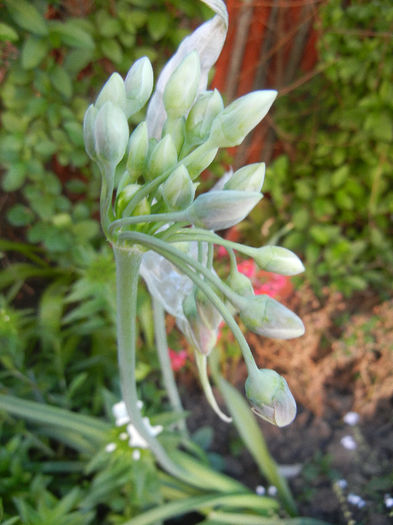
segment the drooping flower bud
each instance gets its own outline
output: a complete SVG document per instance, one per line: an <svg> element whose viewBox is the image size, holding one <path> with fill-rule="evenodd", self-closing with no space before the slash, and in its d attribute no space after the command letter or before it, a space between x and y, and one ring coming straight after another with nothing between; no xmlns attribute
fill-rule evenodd
<svg viewBox="0 0 393 525"><path fill-rule="evenodd" d="M188 323L185 323L180 321L179 326L193 347L199 352L204 355L208 355L214 347L216 343L218 335L217 329L213 329L206 325L199 315L194 293L189 294L183 302L183 313Z"/></svg>
<svg viewBox="0 0 393 525"><path fill-rule="evenodd" d="M157 143L154 147L149 158L148 167L145 173L147 180L152 180L177 164L177 155L176 148L170 135L167 135Z"/></svg>
<svg viewBox="0 0 393 525"><path fill-rule="evenodd" d="M185 115L193 103L198 89L200 77L200 61L198 52L194 51L189 54L184 59L171 75L166 85L163 97L165 109L170 119L181 117Z"/></svg>
<svg viewBox="0 0 393 525"><path fill-rule="evenodd" d="M212 330L216 331L222 321L222 317L221 315L202 291L198 287L195 292L195 297L196 307L200 318L205 325Z"/></svg>
<svg viewBox="0 0 393 525"><path fill-rule="evenodd" d="M260 335L277 339L289 339L298 337L304 334L305 329L302 321L297 315L277 301L267 295L257 295L259 296L250 297L241 302L240 307L240 318L248 329Z"/></svg>
<svg viewBox="0 0 393 525"><path fill-rule="evenodd" d="M273 102L277 95L277 92L273 90L265 90L261 91L256 91L243 96L233 102L222 111L214 120L211 127L211 131L209 139L209 144L219 147L232 147L241 144L247 134L262 120L269 110Z"/></svg>
<svg viewBox="0 0 393 525"><path fill-rule="evenodd" d="M188 220L196 226L212 230L219 230L228 228L242 221L262 198L261 194L253 192L249 192L226 190L221 191L212 191L199 195L190 207L186 211Z"/></svg>
<svg viewBox="0 0 393 525"><path fill-rule="evenodd" d="M97 114L95 121L95 141L97 157L102 160L114 166L118 164L124 156L127 146L129 135L129 130L127 120L122 110L116 105L108 100L100 109Z"/></svg>
<svg viewBox="0 0 393 525"><path fill-rule="evenodd" d="M234 190L243 191L260 192L264 181L265 171L265 163L254 163L246 166L236 171L224 186L224 190Z"/></svg>
<svg viewBox="0 0 393 525"><path fill-rule="evenodd" d="M203 142L209 137L211 125L215 117L225 108L220 93L216 89L213 91L208 91L200 95L191 109L187 118L186 125L187 139L188 143L195 145Z"/></svg>
<svg viewBox="0 0 393 525"><path fill-rule="evenodd" d="M153 70L150 61L147 57L142 57L135 62L129 70L125 80L126 108L127 117L129 117L141 109L147 102L152 92L153 86Z"/></svg>
<svg viewBox="0 0 393 525"><path fill-rule="evenodd" d="M250 253L257 264L261 269L287 276L290 276L298 274L304 271L304 267L299 257L289 250L285 248L276 246L265 246L253 249Z"/></svg>
<svg viewBox="0 0 393 525"><path fill-rule="evenodd" d="M129 140L128 147L127 169L129 174L129 182L135 182L143 173L146 161L148 151L149 143L147 126L145 121L142 121L135 129L132 133Z"/></svg>
<svg viewBox="0 0 393 525"><path fill-rule="evenodd" d="M88 155L92 160L96 159L96 151L94 131L95 131L95 122L97 114L97 110L93 104L91 104L86 111L84 116L83 127L83 131L85 147L86 151Z"/></svg>
<svg viewBox="0 0 393 525"><path fill-rule="evenodd" d="M285 379L273 370L265 369L260 369L250 374L246 381L245 386L246 395L252 405L252 408L255 414L269 422L280 427L289 425L294 419L296 415L296 402L289 388Z"/></svg>
<svg viewBox="0 0 393 525"><path fill-rule="evenodd" d="M117 197L115 207L117 217L121 218L124 211L128 204L131 200L134 195L142 186L138 184L129 184L122 189ZM150 207L147 199L143 198L136 206L132 214L136 216L141 215L145 215L150 213Z"/></svg>
<svg viewBox="0 0 393 525"><path fill-rule="evenodd" d="M250 296L254 296L254 291L253 286L250 279L240 272L236 271L231 272L226 282L227 285L235 292L241 296L247 297Z"/></svg>
<svg viewBox="0 0 393 525"><path fill-rule="evenodd" d="M193 201L195 194L195 186L190 177L186 168L182 165L181 165L173 171L169 177L161 187L161 192L165 202L170 210L179 210L187 208Z"/></svg>
<svg viewBox="0 0 393 525"><path fill-rule="evenodd" d="M119 73L115 72L109 78L101 90L97 98L95 105L97 109L101 109L107 101L110 101L124 111L126 107L126 94L124 82L122 78Z"/></svg>

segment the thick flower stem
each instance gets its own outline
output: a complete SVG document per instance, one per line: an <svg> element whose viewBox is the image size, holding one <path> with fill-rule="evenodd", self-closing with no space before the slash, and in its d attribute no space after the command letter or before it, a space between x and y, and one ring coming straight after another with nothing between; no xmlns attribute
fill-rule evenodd
<svg viewBox="0 0 393 525"><path fill-rule="evenodd" d="M116 263L117 289L117 325L118 355L122 395L125 402L130 419L135 428L146 441L154 454L159 464L169 473L189 483L191 478L184 470L172 461L156 438L152 436L146 427L137 405L138 398L137 394L135 372L136 330L137 290L138 289L139 269L143 253L136 247L126 247L114 246L114 251Z"/></svg>
<svg viewBox="0 0 393 525"><path fill-rule="evenodd" d="M168 349L165 326L165 316L164 309L156 298L152 296L153 312L155 335L155 339L158 356L161 368L164 385L171 405L174 411L179 413L183 412L183 408L176 384L171 365ZM177 423L177 425L182 434L186 437L188 434L184 418Z"/></svg>

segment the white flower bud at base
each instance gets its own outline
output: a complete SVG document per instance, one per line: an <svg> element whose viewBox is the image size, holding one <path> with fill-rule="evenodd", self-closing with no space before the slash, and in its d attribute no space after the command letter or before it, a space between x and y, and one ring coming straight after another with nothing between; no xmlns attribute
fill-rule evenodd
<svg viewBox="0 0 393 525"><path fill-rule="evenodd" d="M304 271L304 266L300 259L292 252L286 248L275 246L263 246L252 251L251 255L259 267L264 270L287 276L291 276L296 275Z"/></svg>
<svg viewBox="0 0 393 525"><path fill-rule="evenodd" d="M132 133L129 140L128 147L127 169L130 177L130 182L133 182L137 180L139 176L143 174L147 156L149 145L148 132L146 122L142 121L135 129Z"/></svg>
<svg viewBox="0 0 393 525"><path fill-rule="evenodd" d="M129 117L141 109L147 102L152 92L153 86L153 70L150 61L147 57L142 57L133 64L128 73L125 80L126 110L127 117Z"/></svg>
<svg viewBox="0 0 393 525"><path fill-rule="evenodd" d="M115 208L117 217L122 217L123 212L134 195L142 186L138 184L129 184L122 189L117 197L116 202ZM138 216L139 215L145 215L150 213L150 207L146 197L138 203L133 212L132 215Z"/></svg>
<svg viewBox="0 0 393 525"><path fill-rule="evenodd" d="M222 98L217 89L213 91L209 91L201 94L191 109L187 118L186 125L187 137L187 141L192 144L199 144L209 137L211 125L214 119L224 108Z"/></svg>
<svg viewBox="0 0 393 525"><path fill-rule="evenodd" d="M246 396L252 405L254 413L263 419L271 423L280 427L289 425L294 419L296 415L296 403L285 379L273 370L265 369L261 369L250 374L246 381L245 386Z"/></svg>
<svg viewBox="0 0 393 525"><path fill-rule="evenodd" d="M172 167L177 163L177 153L176 148L170 135L167 135L155 145L151 153L148 164L148 168L145 173L147 180L152 180L154 179Z"/></svg>
<svg viewBox="0 0 393 525"><path fill-rule="evenodd" d="M236 171L224 186L224 190L232 190L245 191L260 192L264 181L265 171L265 163L254 163L246 166Z"/></svg>
<svg viewBox="0 0 393 525"><path fill-rule="evenodd" d="M181 165L173 171L169 177L161 187L161 192L166 204L170 210L181 210L187 208L193 201L195 194L195 188L194 184L189 176L187 169L182 165Z"/></svg>
<svg viewBox="0 0 393 525"><path fill-rule="evenodd" d="M122 78L118 73L114 72L110 77L104 85L96 100L95 107L99 110L108 100L117 106L124 111L126 106L126 94L125 89L124 82Z"/></svg>

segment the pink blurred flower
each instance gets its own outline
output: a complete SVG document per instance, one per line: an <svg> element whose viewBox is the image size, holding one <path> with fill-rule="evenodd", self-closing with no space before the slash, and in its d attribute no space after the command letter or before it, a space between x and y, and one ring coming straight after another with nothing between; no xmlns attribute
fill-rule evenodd
<svg viewBox="0 0 393 525"><path fill-rule="evenodd" d="M273 298L284 299L290 295L293 288L292 283L289 277L274 273L261 270L258 269L254 260L252 259L247 259L238 264L237 270L247 276L251 281L256 295L266 294Z"/></svg>
<svg viewBox="0 0 393 525"><path fill-rule="evenodd" d="M250 279L252 279L255 277L257 268L254 260L252 259L248 259L243 261L237 265L237 270L241 273L243 274Z"/></svg>
<svg viewBox="0 0 393 525"><path fill-rule="evenodd" d="M177 352L169 348L169 355L171 362L172 369L176 372L182 369L185 365L187 361L187 351L185 350L181 350Z"/></svg>

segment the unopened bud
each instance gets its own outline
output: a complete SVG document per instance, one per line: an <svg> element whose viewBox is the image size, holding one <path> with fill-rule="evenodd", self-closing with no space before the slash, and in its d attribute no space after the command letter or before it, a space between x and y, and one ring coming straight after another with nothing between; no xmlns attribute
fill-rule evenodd
<svg viewBox="0 0 393 525"><path fill-rule="evenodd" d="M219 325L222 321L222 316L203 292L197 288L195 292L195 297L196 307L200 318L205 326L206 326L212 330L217 330Z"/></svg>
<svg viewBox="0 0 393 525"><path fill-rule="evenodd" d="M109 101L118 106L124 111L126 107L126 94L124 82L120 74L115 72L109 78L101 90L97 98L95 105L98 110L103 107L106 102Z"/></svg>
<svg viewBox="0 0 393 525"><path fill-rule="evenodd" d="M169 118L178 118L185 115L193 103L198 89L200 77L200 61L198 51L194 51L185 57L185 58L172 74L167 83L165 88L163 97L165 109Z"/></svg>
<svg viewBox="0 0 393 525"><path fill-rule="evenodd" d="M273 370L265 369L260 369L250 374L245 383L246 395L252 405L254 413L263 419L277 426L282 427L290 424L294 419L296 415L296 402L289 388L285 379Z"/></svg>
<svg viewBox="0 0 393 525"><path fill-rule="evenodd" d="M121 218L124 211L130 201L135 194L142 186L138 184L129 184L122 189L117 197L115 206L117 218ZM132 215L147 215L150 211L150 207L148 202L146 198L143 198L137 205L133 211Z"/></svg>
<svg viewBox="0 0 393 525"><path fill-rule="evenodd" d="M304 267L299 257L289 250L285 248L276 246L265 246L253 249L251 255L259 267L264 270L287 276L290 276L298 274L304 271Z"/></svg>
<svg viewBox="0 0 393 525"><path fill-rule="evenodd" d="M200 317L197 307L194 293L189 294L183 302L183 309L184 315L187 321L187 324L181 322L181 328L189 341L197 351L204 355L208 355L214 347L216 343L218 335L218 331L207 326Z"/></svg>
<svg viewBox="0 0 393 525"><path fill-rule="evenodd" d="M223 147L232 147L240 144L251 130L262 120L269 110L273 102L277 95L277 92L273 90L264 90L262 91L256 91L243 96L233 102L222 111L214 120L211 127L209 142L212 146Z"/></svg>
<svg viewBox="0 0 393 525"><path fill-rule="evenodd" d="M261 199L262 195L258 193L227 190L221 191L211 191L198 196L191 206L187 209L187 217L189 221L197 226L211 230L220 230L229 228L243 220Z"/></svg>
<svg viewBox="0 0 393 525"><path fill-rule="evenodd" d="M171 135L173 141L175 145L177 153L179 154L183 145L184 141L185 131L185 121L184 117L181 117L177 119L168 119L164 125L162 135L164 136L168 134Z"/></svg>
<svg viewBox="0 0 393 525"><path fill-rule="evenodd" d="M146 172L146 176L147 180L152 180L177 164L177 155L176 148L170 135L167 135L155 145L151 153L148 164L148 168Z"/></svg>
<svg viewBox="0 0 393 525"><path fill-rule="evenodd" d="M209 137L211 125L214 119L224 108L222 98L218 90L204 92L199 96L189 113L186 123L187 139L190 144L200 144Z"/></svg>
<svg viewBox="0 0 393 525"><path fill-rule="evenodd" d="M84 116L83 127L83 132L85 148L87 153L93 161L96 157L96 151L94 131L95 131L95 122L97 114L97 110L93 104L91 104L86 111Z"/></svg>
<svg viewBox="0 0 393 525"><path fill-rule="evenodd" d="M182 165L174 170L162 186L162 195L169 209L174 210L179 210L187 208L193 201L195 194L195 186L190 177L186 168Z"/></svg>
<svg viewBox="0 0 393 525"><path fill-rule="evenodd" d="M248 329L260 335L277 339L289 339L298 337L304 334L305 329L302 321L297 315L277 301L267 295L260 295L244 299L240 306L240 318Z"/></svg>
<svg viewBox="0 0 393 525"><path fill-rule="evenodd" d="M152 92L153 86L153 70L150 61L147 57L142 57L133 64L128 73L125 80L126 106L126 113L128 117L140 110L147 102Z"/></svg>
<svg viewBox="0 0 393 525"><path fill-rule="evenodd" d="M143 174L147 156L149 144L148 133L146 122L142 121L135 129L132 133L129 140L128 147L127 169L129 174L129 179L131 183L137 180L139 176Z"/></svg>
<svg viewBox="0 0 393 525"><path fill-rule="evenodd" d="M225 283L236 293L241 296L247 297L248 296L254 296L254 291L253 286L249 278L245 275L237 271L235 271L230 273L229 277Z"/></svg>
<svg viewBox="0 0 393 525"><path fill-rule="evenodd" d="M243 191L260 192L264 181L265 171L265 163L254 163L246 166L236 171L224 186L224 190L236 190Z"/></svg>
<svg viewBox="0 0 393 525"><path fill-rule="evenodd" d="M196 148L193 152L189 154L185 160L185 165L186 165L192 180L196 179L213 161L217 154L218 148L207 149L202 146L200 148ZM200 151L201 148L204 151Z"/></svg>
<svg viewBox="0 0 393 525"><path fill-rule="evenodd" d="M116 105L108 100L100 109L97 114L95 122L95 141L97 156L99 159L107 162L114 166L118 164L124 156L127 146L129 134L129 130L127 120L122 110Z"/></svg>

